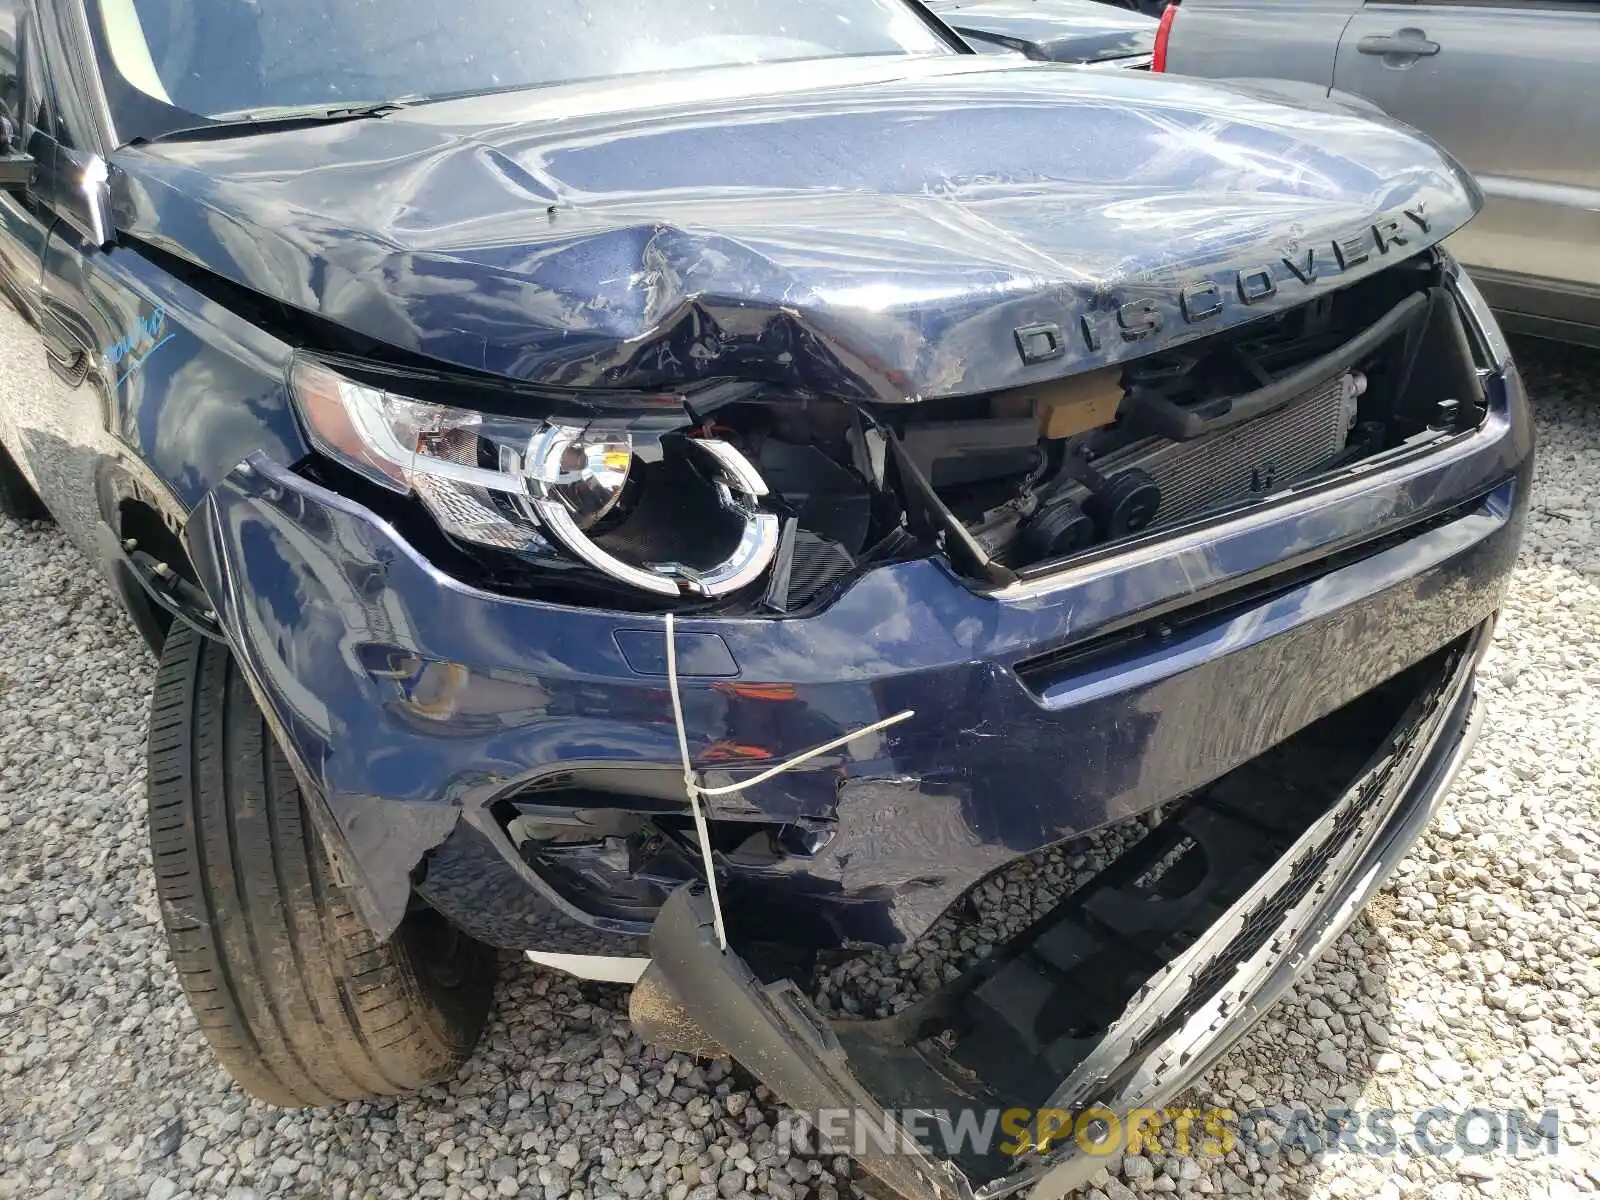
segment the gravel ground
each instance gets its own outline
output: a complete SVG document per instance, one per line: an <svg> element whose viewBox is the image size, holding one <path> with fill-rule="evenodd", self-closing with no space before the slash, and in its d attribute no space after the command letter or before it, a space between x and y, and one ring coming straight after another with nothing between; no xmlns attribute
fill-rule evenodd
<svg viewBox="0 0 1600 1200"><path fill-rule="evenodd" d="M278 1112L248 1101L214 1066L169 969L151 883L143 813L143 727L153 664L104 588L53 529L0 522L0 1114L0 1197L535 1197L807 1195L829 1200L849 1191L847 1163L787 1157L774 1141L775 1105L729 1065L660 1055L629 1038L622 991L507 962L496 1015L475 1058L453 1083L411 1100L314 1112ZM1354 1197L1574 1197L1600 1188L1600 596L1600 356L1527 344L1519 347L1538 411L1542 451L1527 544L1483 681L1491 712L1480 746L1441 815L1372 909L1279 1008L1193 1091L1196 1105L1425 1108L1560 1109L1562 1150L1516 1156L1307 1154L1285 1112L1280 1151L1208 1157L1129 1155L1099 1179L1092 1200L1162 1192ZM993 886L985 898L995 935L1023 898L1063 889L1081 863L1047 857ZM988 933L951 934L950 954L974 954ZM833 995L853 990L845 971ZM914 980L921 964L896 964Z"/></svg>

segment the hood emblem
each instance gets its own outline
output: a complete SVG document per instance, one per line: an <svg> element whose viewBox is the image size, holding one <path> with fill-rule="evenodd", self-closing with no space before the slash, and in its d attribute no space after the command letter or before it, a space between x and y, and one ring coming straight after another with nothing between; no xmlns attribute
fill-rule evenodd
<svg viewBox="0 0 1600 1200"><path fill-rule="evenodd" d="M1221 315L1230 304L1256 305L1276 296L1283 287L1311 287L1326 273L1343 273L1408 245L1412 232L1429 233L1432 227L1424 204L1418 203L1394 216L1386 216L1322 243L1283 250L1276 262L1253 262L1218 277L1190 283L1172 295L1140 297L1080 315L1078 332L1087 351L1100 352L1107 338L1133 343L1155 336L1170 325L1196 325ZM1031 366L1066 356L1068 339L1060 323L1044 322L1019 326L1012 331L1022 363Z"/></svg>

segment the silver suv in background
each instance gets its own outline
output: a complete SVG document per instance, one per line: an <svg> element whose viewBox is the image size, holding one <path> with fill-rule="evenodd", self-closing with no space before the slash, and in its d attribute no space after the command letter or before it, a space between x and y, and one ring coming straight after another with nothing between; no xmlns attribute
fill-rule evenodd
<svg viewBox="0 0 1600 1200"><path fill-rule="evenodd" d="M1482 214L1449 243L1510 329L1600 346L1600 110L1591 87L1600 58L1600 0L1186 0L1165 15L1155 70L1217 78L1288 78L1358 95L1442 143L1478 177L1488 201Z"/></svg>

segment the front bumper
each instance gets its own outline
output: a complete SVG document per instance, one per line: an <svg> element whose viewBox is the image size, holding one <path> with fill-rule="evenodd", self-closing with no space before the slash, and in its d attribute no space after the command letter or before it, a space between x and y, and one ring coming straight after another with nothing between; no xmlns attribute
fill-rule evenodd
<svg viewBox="0 0 1600 1200"><path fill-rule="evenodd" d="M1525 398L1513 367L1489 380L1489 414L1477 430L1385 467L1301 488L1221 522L1154 538L999 592L978 593L932 559L884 566L863 577L824 610L802 618L685 618L677 623L686 720L695 767L710 785L733 782L908 707L916 718L710 806L714 828L796 830L802 835L780 857L756 863L723 852L718 877L735 917L817 946L913 940L971 885L1015 857L1146 810L1210 782L1483 623L1496 611L1519 541L1532 448ZM256 455L211 491L193 513L186 532L198 576L277 736L316 800L313 813L366 915L381 934L396 928L415 889L474 937L508 949L641 955L655 912L598 911L522 858L505 831L505 801L580 775L681 805L681 776L659 617L558 606L476 590L438 569L374 512Z"/></svg>
<svg viewBox="0 0 1600 1200"><path fill-rule="evenodd" d="M790 979L764 984L736 953L718 948L705 889L691 884L673 896L657 922L651 939L652 964L636 994L635 1023L646 1037L684 1027L671 1010L687 1014L697 1036L726 1049L794 1108L827 1125L879 1180L908 1200L991 1200L1032 1188L1035 1200L1054 1200L1085 1184L1118 1145L1113 1130L1129 1130L1134 1110L1159 1109L1247 1030L1354 919L1430 819L1474 741L1479 715L1472 675L1490 634L1487 623L1442 658L1440 670L1341 796L1195 941L1149 977L1119 1017L1047 1096L1019 1096L996 1083L1010 1074L987 1059L963 1060L951 1041L971 1033L971 1011L994 1012L971 1001L988 983L963 980L894 1019L828 1023ZM1071 897L992 957L1026 963L1028 980L1005 1004L1030 1030L1061 1023L1050 1014L1083 1009L1085 994L1053 956L1049 941ZM1045 1147L1003 1154L995 1171L995 1152L938 1154L896 1121L896 1112L939 1113L945 1129L960 1127L962 1110L980 1119L984 1109L1027 1115L1008 1127L1031 1132L1017 1144ZM1046 1042L1028 1050L1047 1058L1055 1048ZM931 1038L926 1013L947 1033ZM990 1167L975 1181L962 1168Z"/></svg>

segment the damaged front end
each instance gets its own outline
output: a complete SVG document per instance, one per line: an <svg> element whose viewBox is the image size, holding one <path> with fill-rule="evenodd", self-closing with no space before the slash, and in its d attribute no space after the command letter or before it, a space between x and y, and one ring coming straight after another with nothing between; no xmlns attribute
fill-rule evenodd
<svg viewBox="0 0 1600 1200"><path fill-rule="evenodd" d="M1168 806L1133 844L1081 871L1078 883L1044 914L951 981L886 1018L828 1020L814 1003L809 988L755 954L719 947L705 885L685 885L664 907L651 935L652 964L633 992L632 1023L644 1039L694 1053L732 1053L809 1123L822 1151L853 1154L891 1192L908 1200L990 1200L1027 1190L1040 1200L1056 1200L1084 1183L1123 1142L1137 1111L1159 1108L1245 1032L1355 917L1430 818L1472 742L1477 717L1471 673L1489 638L1485 626L1262 755Z"/></svg>
<svg viewBox="0 0 1600 1200"><path fill-rule="evenodd" d="M586 396L535 420L520 416L516 389L325 355L300 359L292 377L312 443L325 455L310 472L417 530L468 580L506 593L716 616L804 614L876 566L938 554L971 583L1000 587L1048 575L1076 557L1268 500L1317 475L1436 443L1479 425L1486 411L1467 334L1447 288L1448 259L1430 250L1368 278L1251 323L1115 365L976 396L890 404L801 395L769 385L723 382L655 396ZM1021 354L1049 357L1065 334L1041 324L1016 332ZM1220 291L1212 284L1184 295L1185 306L1222 305ZM408 510L414 492L434 520L430 530Z"/></svg>
<svg viewBox="0 0 1600 1200"><path fill-rule="evenodd" d="M315 156L348 183L266 197L305 216L269 254L181 263L161 248L160 200L176 228L197 189L255 229L273 228L253 170L204 145L139 152L137 244L214 300L283 331L286 387L310 449L294 463L256 452L210 484L185 526L197 581L320 816L341 870L376 934L387 937L418 897L478 942L543 956L654 960L635 997L640 1031L669 1046L730 1051L794 1106L904 1133L865 1164L904 1197L965 1198L1078 1179L1098 1142L1079 1115L1158 1100L1223 1047L1352 916L1426 817L1468 742L1472 669L1500 604L1528 499L1531 434L1517 372L1475 289L1438 245L1480 202L1456 164L1407 132L1155 79L970 63L855 64L831 83L715 75L623 119L613 94L460 101L452 122L402 114L261 152ZM816 956L910 945L1008 864L1134 820L1150 831L988 956L894 1015L830 1024L806 997ZM939 1157L886 1113L977 1108L1029 1113L1027 1137ZM347 238L377 189L398 215L379 237ZM685 793L685 767L704 785L702 814Z"/></svg>
<svg viewBox="0 0 1600 1200"><path fill-rule="evenodd" d="M1487 621L1496 610L1526 502L1526 402L1481 300L1442 252L1428 250L1282 311L1053 381L974 396L891 404L779 393L766 384L727 382L665 393L543 398L536 415L515 385L316 351L297 356L289 380L317 453L292 470L255 455L205 497L187 527L197 575L300 775L326 804L328 831L375 929L393 929L416 892L479 940L511 949L640 957L667 898L712 865L736 907L736 935L783 915L797 951L911 942L976 882L1019 856L1169 803L1251 760ZM667 664L669 615L693 769L726 787L907 710L916 718L711 802L705 839L689 818ZM1018 346L1046 354L1060 332L1031 330Z"/></svg>

